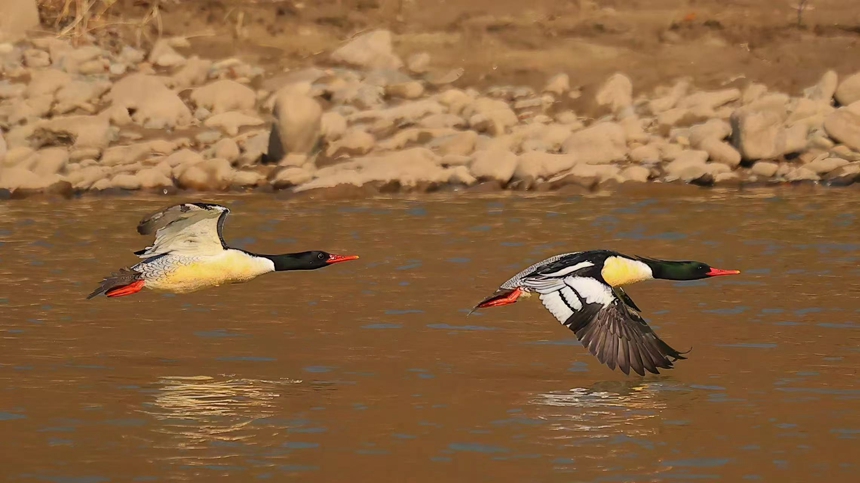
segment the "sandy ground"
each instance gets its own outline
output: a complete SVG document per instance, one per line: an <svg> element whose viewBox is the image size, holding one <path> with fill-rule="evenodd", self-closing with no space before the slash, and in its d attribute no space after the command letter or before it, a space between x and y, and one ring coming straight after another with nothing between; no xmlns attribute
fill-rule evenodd
<svg viewBox="0 0 860 483"><path fill-rule="evenodd" d="M585 114L590 110L591 92L610 74L621 70L633 80L635 93L646 93L677 78L688 76L700 87L743 86L753 80L795 96L804 87L814 84L825 70L834 69L842 76L860 70L860 8L855 0L810 0L800 28L796 6L791 0L534 0L527 2L516 0L321 0L302 2L267 0L161 0L161 25L163 35L202 35L192 39L195 52L210 57L238 56L273 70L328 63L328 53L347 39L367 29L385 27L395 32L395 49L403 57L424 50L432 55L432 65L441 70L460 67L466 69L459 86L522 84L540 87L550 75L563 71L571 75L572 84L581 86L584 96L570 106ZM139 18L150 9L150 0L122 0L111 9L116 20ZM149 30L153 34L157 23L151 22Z"/></svg>

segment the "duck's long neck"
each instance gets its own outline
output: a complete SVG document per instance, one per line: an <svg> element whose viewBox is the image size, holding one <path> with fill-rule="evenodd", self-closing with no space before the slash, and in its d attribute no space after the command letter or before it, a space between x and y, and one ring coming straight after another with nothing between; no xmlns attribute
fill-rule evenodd
<svg viewBox="0 0 860 483"><path fill-rule="evenodd" d="M691 274L692 268L697 262L681 262L644 259L642 261L649 266L655 279L672 280L690 280L696 278Z"/></svg>
<svg viewBox="0 0 860 483"><path fill-rule="evenodd" d="M273 263L274 267L274 271L283 271L306 270L311 269L302 257L303 253L293 253L273 255L259 254L249 252L249 254L255 257L267 259Z"/></svg>

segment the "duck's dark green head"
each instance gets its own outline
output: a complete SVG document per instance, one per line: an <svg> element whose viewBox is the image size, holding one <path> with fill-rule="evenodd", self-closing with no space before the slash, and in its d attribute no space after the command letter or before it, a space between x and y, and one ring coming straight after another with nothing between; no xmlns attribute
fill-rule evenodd
<svg viewBox="0 0 860 483"><path fill-rule="evenodd" d="M718 276L740 274L739 270L726 270L714 268L702 262L692 261L668 261L640 258L640 260L650 266L654 279L679 280L695 280Z"/></svg>

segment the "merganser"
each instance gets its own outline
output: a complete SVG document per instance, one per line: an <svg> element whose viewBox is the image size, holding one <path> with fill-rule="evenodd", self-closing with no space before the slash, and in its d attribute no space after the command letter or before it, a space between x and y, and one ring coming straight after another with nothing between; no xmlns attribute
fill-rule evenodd
<svg viewBox="0 0 860 483"><path fill-rule="evenodd" d="M693 261L666 261L642 257L631 257L609 250L595 250L557 255L532 265L502 284L496 292L479 303L469 314L480 308L501 306L515 303L519 297L537 292L545 308L565 326L572 330L585 348L613 371L617 365L626 376L631 369L643 377L645 370L659 375L658 368L671 369L674 361L686 358L659 338L639 314L640 310L621 286L652 279L681 280L694 280L741 273L737 270L725 270L713 268L704 263Z"/></svg>
<svg viewBox="0 0 860 483"><path fill-rule="evenodd" d="M230 211L227 207L208 203L182 203L167 208L143 219L136 229L142 235L156 234L153 245L134 253L144 260L129 268L124 268L103 280L98 288L87 297L87 300L103 293L108 297L120 297L137 293L145 287L153 290L177 293L187 293L228 283L239 283L248 281L268 272L298 270L314 270L333 264L360 258L356 256L333 255L323 251L312 251L275 255L263 255L228 247L224 240L222 232L225 221Z"/></svg>

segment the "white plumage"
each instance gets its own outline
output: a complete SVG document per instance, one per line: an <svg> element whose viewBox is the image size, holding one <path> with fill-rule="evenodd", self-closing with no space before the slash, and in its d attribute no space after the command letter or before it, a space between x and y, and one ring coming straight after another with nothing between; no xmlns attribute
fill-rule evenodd
<svg viewBox="0 0 860 483"><path fill-rule="evenodd" d="M506 305L515 302L524 293L537 292L544 307L563 325L573 331L584 346L603 363L613 369L617 366L627 375L631 369L641 375L646 371L658 373L657 368L672 368L672 360L682 359L682 355L659 339L636 311L635 305L620 285L653 278L652 270L646 263L626 257L614 252L601 250L589 252L575 252L554 256L530 266L502 284L494 294L478 304L476 308Z"/></svg>

